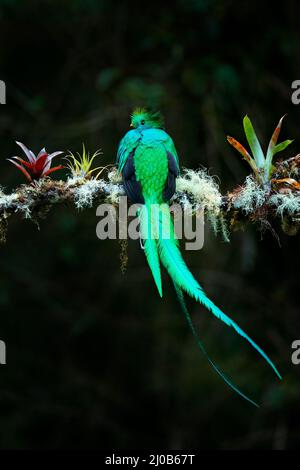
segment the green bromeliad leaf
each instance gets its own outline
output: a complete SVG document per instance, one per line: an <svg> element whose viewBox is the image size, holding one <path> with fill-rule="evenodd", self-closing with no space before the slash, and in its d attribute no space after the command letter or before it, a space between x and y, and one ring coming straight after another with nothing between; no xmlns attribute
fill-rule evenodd
<svg viewBox="0 0 300 470"><path fill-rule="evenodd" d="M279 152L284 150L289 145L294 141L292 140L286 140L276 145L273 149L273 155L274 155Z"/></svg>
<svg viewBox="0 0 300 470"><path fill-rule="evenodd" d="M252 124L248 116L246 115L243 120L243 124L245 133L254 158L257 166L259 168L263 168L265 163L265 158L260 144Z"/></svg>
<svg viewBox="0 0 300 470"><path fill-rule="evenodd" d="M251 167L255 174L257 174L258 173L258 169L254 160L249 153L242 144L232 137L231 136L227 136L227 140L231 146L233 146L243 157L248 163Z"/></svg>
<svg viewBox="0 0 300 470"><path fill-rule="evenodd" d="M227 136L227 139L230 145L234 147L243 157L248 163L252 169L259 184L264 186L269 185L271 176L274 172L273 159L274 155L288 147L293 141L291 140L286 140L278 144L277 143L281 128L284 116L279 120L278 124L273 133L268 146L266 157L264 155L261 146L249 117L246 115L243 120L243 125L247 140L251 149L252 155L248 152L244 146L231 136Z"/></svg>
<svg viewBox="0 0 300 470"><path fill-rule="evenodd" d="M275 129L269 143L267 151L267 156L266 158L267 162L266 162L268 166L272 161L272 160L274 153L274 147L276 146L277 142L280 132L282 124L283 118L284 120L285 115L279 120L278 124Z"/></svg>
<svg viewBox="0 0 300 470"><path fill-rule="evenodd" d="M285 114L279 121L274 131L269 143L265 165L265 171L269 177L272 173L272 169L273 167L272 163L274 155L279 152L282 151L289 145L294 141L292 140L287 140L279 144L277 144L278 138L280 133L283 120L285 116Z"/></svg>

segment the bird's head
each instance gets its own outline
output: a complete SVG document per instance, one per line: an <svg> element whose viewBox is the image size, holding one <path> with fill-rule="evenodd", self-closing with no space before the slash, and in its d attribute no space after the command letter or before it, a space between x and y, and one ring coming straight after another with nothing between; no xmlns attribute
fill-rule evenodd
<svg viewBox="0 0 300 470"><path fill-rule="evenodd" d="M164 128L164 123L163 118L160 112L156 112L148 110L144 108L136 108L131 115L131 122L130 127L137 129L137 128L141 129L154 128Z"/></svg>

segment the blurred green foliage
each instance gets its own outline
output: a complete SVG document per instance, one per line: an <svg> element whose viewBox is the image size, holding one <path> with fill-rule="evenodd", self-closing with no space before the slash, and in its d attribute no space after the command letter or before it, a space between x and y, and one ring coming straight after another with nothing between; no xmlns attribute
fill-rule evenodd
<svg viewBox="0 0 300 470"><path fill-rule="evenodd" d="M98 241L95 234L97 220L94 209L78 213L71 207L56 207L38 229L28 221L10 218L7 244L1 247L0 290L0 338L7 342L7 366L0 366L0 448L143 448L268 449L295 448L299 441L299 367L291 365L291 342L300 337L298 270L299 238L281 238L281 248L269 230L262 235L254 226L243 233L233 234L230 246L207 231L204 250L186 253L186 260L211 297L266 349L284 376L283 384L278 384L264 363L232 332L212 319L203 308L189 304L202 338L211 355L242 389L264 405L257 411L228 390L223 382L215 375L197 349L166 276L163 301L158 296L138 243L129 242L129 265L125 276L119 270L119 245L117 241ZM288 112L283 134L296 140L286 154L296 153L300 121L299 108L291 103L291 82L299 77L299 5L288 0L270 11L268 4L254 2L175 0L171 3L111 2L102 0L34 1L2 0L0 4L0 78L7 84L7 104L0 107L0 149L1 183L8 191L21 182L21 176L4 160L17 153L16 138L35 151L45 145L48 150L80 151L82 141L90 152L103 149L103 164L114 162L118 141L129 127L129 113L134 105L158 106L165 114L167 129L174 139L183 165L194 168L204 165L220 178L222 192L243 182L248 169L226 142L226 133L243 140L241 118L247 113L254 119L260 141L266 142L280 116Z"/></svg>

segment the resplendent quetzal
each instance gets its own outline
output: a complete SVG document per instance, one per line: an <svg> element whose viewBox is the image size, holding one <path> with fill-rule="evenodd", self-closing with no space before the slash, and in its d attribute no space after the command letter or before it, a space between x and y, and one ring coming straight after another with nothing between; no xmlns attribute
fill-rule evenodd
<svg viewBox="0 0 300 470"><path fill-rule="evenodd" d="M168 203L176 190L176 178L179 174L179 158L173 140L163 129L163 120L159 112L155 113L142 108L134 109L131 119L132 130L129 130L119 144L117 159L118 170L122 175L125 191L131 202L142 204L139 212L140 224L140 233L143 244L144 251L160 295L162 297L162 287L160 265L160 261L171 276L179 300L199 347L204 353L215 370L225 381L232 388L251 403L256 404L233 385L211 360L208 356L196 332L184 300L183 291L203 305L218 318L228 325L234 328L236 332L247 340L271 366L279 378L281 377L276 367L264 352L235 322L218 308L207 296L188 268L182 257L175 234ZM170 228L167 237L162 234L167 219Z"/></svg>

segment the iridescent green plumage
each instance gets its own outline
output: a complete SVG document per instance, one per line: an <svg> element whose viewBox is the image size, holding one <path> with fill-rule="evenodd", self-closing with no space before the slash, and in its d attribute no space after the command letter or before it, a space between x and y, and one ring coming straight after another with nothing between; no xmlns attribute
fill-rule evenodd
<svg viewBox="0 0 300 470"><path fill-rule="evenodd" d="M119 145L117 159L119 173L122 172L124 166L130 153L136 149L141 144L144 146L154 144L156 149L156 144L160 144L164 146L167 152L169 152L174 156L178 170L179 172L179 158L174 144L171 138L163 129L163 119L159 113L149 113L143 108L137 108L132 114L131 126L135 129L128 131L121 141Z"/></svg>
<svg viewBox="0 0 300 470"><path fill-rule="evenodd" d="M134 129L128 132L121 141L119 146L117 160L119 172L122 173L125 190L129 198L134 202L142 202L143 206L140 211L140 232L146 256L159 292L162 297L160 261L167 270L173 281L181 305L194 334L195 330L192 324L183 299L183 291L203 305L218 318L232 328L249 342L269 364L280 379L281 377L275 366L264 352L237 324L217 307L207 296L188 268L182 257L175 234L172 220L167 202L172 196L175 190L175 180L179 173L179 160L172 138L162 129L163 123L160 114L148 112L143 108L133 111L131 125ZM213 367L234 390L252 403L254 403L234 386L215 365L212 361L208 358ZM198 344L202 351L206 354L201 342L197 336ZM165 231L167 224L169 230Z"/></svg>

